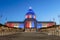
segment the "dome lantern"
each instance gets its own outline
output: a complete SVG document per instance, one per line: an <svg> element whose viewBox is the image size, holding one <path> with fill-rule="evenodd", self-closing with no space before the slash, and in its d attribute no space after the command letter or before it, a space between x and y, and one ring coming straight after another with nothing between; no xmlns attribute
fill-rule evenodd
<svg viewBox="0 0 60 40"><path fill-rule="evenodd" d="M29 7L29 9L26 15L26 19L29 18L37 19L36 18L36 16L33 10L32 11L32 7Z"/></svg>

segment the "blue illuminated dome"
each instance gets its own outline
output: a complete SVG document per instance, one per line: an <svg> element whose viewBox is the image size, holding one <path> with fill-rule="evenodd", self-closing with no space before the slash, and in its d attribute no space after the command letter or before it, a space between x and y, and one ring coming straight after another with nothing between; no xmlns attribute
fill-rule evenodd
<svg viewBox="0 0 60 40"><path fill-rule="evenodd" d="M34 18L35 20L36 17L34 12L30 6L29 9L26 15L26 18Z"/></svg>

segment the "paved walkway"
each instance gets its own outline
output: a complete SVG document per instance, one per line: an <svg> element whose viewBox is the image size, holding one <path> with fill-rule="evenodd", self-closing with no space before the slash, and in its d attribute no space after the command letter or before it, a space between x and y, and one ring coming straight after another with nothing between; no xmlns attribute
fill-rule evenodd
<svg viewBox="0 0 60 40"><path fill-rule="evenodd" d="M22 33L18 33L10 35L0 36L0 40L60 40L60 37L56 36L53 36L45 34L45 33L33 32L29 33L31 32L20 32Z"/></svg>

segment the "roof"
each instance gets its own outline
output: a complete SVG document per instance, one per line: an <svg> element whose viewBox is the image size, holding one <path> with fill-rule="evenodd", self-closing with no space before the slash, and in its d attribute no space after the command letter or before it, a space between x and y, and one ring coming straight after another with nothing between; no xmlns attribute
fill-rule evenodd
<svg viewBox="0 0 60 40"><path fill-rule="evenodd" d="M54 23L56 22L50 21L39 21L36 23Z"/></svg>
<svg viewBox="0 0 60 40"><path fill-rule="evenodd" d="M23 23L25 22L15 21L9 21L6 23Z"/></svg>
<svg viewBox="0 0 60 40"><path fill-rule="evenodd" d="M56 22L50 21L37 21L37 23L54 23ZM24 21L9 21L6 23L24 23ZM30 20L34 20L36 19L32 19ZM27 20L26 18L25 20Z"/></svg>

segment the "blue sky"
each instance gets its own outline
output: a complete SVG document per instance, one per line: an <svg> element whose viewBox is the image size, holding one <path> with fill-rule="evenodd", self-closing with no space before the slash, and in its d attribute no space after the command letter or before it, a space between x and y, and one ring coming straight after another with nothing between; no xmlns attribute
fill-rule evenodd
<svg viewBox="0 0 60 40"><path fill-rule="evenodd" d="M59 20L58 15L60 15L60 0L0 0L0 15L2 15L2 17L0 19L0 23L3 23L3 25L6 21L24 21L25 17L25 15L28 11L30 5L34 11L35 12L37 21L53 21L53 18L55 18L55 22L58 24L59 24ZM7 17L7 20L6 19Z"/></svg>

